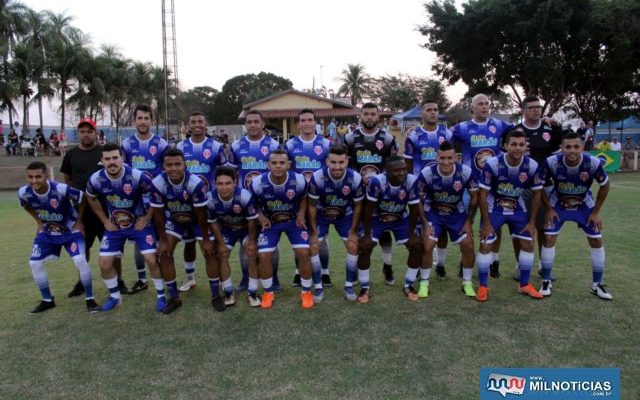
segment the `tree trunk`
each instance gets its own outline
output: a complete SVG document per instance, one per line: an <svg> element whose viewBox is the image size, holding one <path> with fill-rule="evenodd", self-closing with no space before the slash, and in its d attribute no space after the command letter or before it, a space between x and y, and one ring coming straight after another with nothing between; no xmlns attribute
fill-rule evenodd
<svg viewBox="0 0 640 400"><path fill-rule="evenodd" d="M23 95L23 129L29 129L28 106L28 97L27 95Z"/></svg>
<svg viewBox="0 0 640 400"><path fill-rule="evenodd" d="M43 117L42 98L43 97L38 97L38 104L39 120L39 124L40 128L44 135L43 118Z"/></svg>
<svg viewBox="0 0 640 400"><path fill-rule="evenodd" d="M65 128L65 99L66 95L64 87L66 85L62 84L64 85L61 85L61 128L59 129L64 130Z"/></svg>

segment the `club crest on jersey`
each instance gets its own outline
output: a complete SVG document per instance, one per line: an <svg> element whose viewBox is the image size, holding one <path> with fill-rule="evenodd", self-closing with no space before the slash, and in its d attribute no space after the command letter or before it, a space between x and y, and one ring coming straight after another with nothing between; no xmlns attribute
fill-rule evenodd
<svg viewBox="0 0 640 400"><path fill-rule="evenodd" d="M549 142L551 138L551 136L548 131L547 133L546 131L545 131L542 136L543 140L546 140L544 141Z"/></svg>
<svg viewBox="0 0 640 400"><path fill-rule="evenodd" d="M462 183L460 181L456 180L453 184L453 187L455 191L460 191L462 188Z"/></svg>
<svg viewBox="0 0 640 400"><path fill-rule="evenodd" d="M580 178L583 182L587 181L589 177L589 173L586 171L582 171L579 176Z"/></svg>
<svg viewBox="0 0 640 400"><path fill-rule="evenodd" d="M323 150L321 146L315 146L314 149L314 153L317 155L321 155Z"/></svg>
<svg viewBox="0 0 640 400"><path fill-rule="evenodd" d="M72 242L70 246L70 250L73 254L74 253L77 251L78 247L78 246L76 242Z"/></svg>
<svg viewBox="0 0 640 400"><path fill-rule="evenodd" d="M50 206L55 209L57 209L59 205L58 199L54 198L51 198L49 202Z"/></svg>
<svg viewBox="0 0 640 400"><path fill-rule="evenodd" d="M147 235L145 239L146 243L150 245L153 245L154 243L154 239L152 235Z"/></svg>
<svg viewBox="0 0 640 400"><path fill-rule="evenodd" d="M491 133L496 133L497 130L495 126L489 126L489 128L488 128Z"/></svg>
<svg viewBox="0 0 640 400"><path fill-rule="evenodd" d="M521 183L524 183L528 178L528 174L525 172L521 172L519 175L519 179Z"/></svg>
<svg viewBox="0 0 640 400"><path fill-rule="evenodd" d="M269 151L268 147L264 146L262 146L260 150L260 151L263 155L267 155L269 152Z"/></svg>
<svg viewBox="0 0 640 400"><path fill-rule="evenodd" d="M204 158L206 159L210 158L212 154L210 149L204 149L202 153Z"/></svg>
<svg viewBox="0 0 640 400"><path fill-rule="evenodd" d="M242 210L240 205L239 204L235 204L233 207L233 211L237 214L240 214Z"/></svg>
<svg viewBox="0 0 640 400"><path fill-rule="evenodd" d="M302 231L301 234L301 238L306 241L307 240L309 239L309 236L307 232L306 231Z"/></svg>
<svg viewBox="0 0 640 400"><path fill-rule="evenodd" d="M438 143L441 144L445 141L445 138L443 136L439 136L438 139Z"/></svg>
<svg viewBox="0 0 640 400"><path fill-rule="evenodd" d="M127 183L123 185L123 191L128 195L130 195L132 191L132 185Z"/></svg>
<svg viewBox="0 0 640 400"><path fill-rule="evenodd" d="M380 140L376 140L375 145L378 150L381 150L384 146L384 145L383 141Z"/></svg>
<svg viewBox="0 0 640 400"><path fill-rule="evenodd" d="M398 194L399 199L402 200L406 197L406 191L404 190L400 190Z"/></svg>
<svg viewBox="0 0 640 400"><path fill-rule="evenodd" d="M349 194L351 190L351 188L350 187L345 185L344 187L343 185L342 192L345 196Z"/></svg>
<svg viewBox="0 0 640 400"><path fill-rule="evenodd" d="M185 201L188 200L189 196L189 194L186 190L184 191L183 192L183 197Z"/></svg>
<svg viewBox="0 0 640 400"><path fill-rule="evenodd" d="M288 189L286 192L286 197L290 200L292 200L295 196L295 191L292 189Z"/></svg>
<svg viewBox="0 0 640 400"><path fill-rule="evenodd" d="M149 148L149 152L153 157L157 152L157 147L155 146L150 146Z"/></svg>

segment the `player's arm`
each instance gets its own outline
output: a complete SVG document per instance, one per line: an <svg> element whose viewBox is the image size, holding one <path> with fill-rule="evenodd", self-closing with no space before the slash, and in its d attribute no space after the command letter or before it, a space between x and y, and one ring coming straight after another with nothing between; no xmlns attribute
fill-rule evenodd
<svg viewBox="0 0 640 400"><path fill-rule="evenodd" d="M312 235L318 234L317 221L317 208L318 200L312 197L308 197L309 206L307 211L308 215L309 230Z"/></svg>
<svg viewBox="0 0 640 400"><path fill-rule="evenodd" d="M102 206L97 198L87 192L87 196L85 196L88 203L94 213L103 224L105 229L109 231L117 231L118 227L109 219L104 211Z"/></svg>
<svg viewBox="0 0 640 400"><path fill-rule="evenodd" d="M537 215L540 209L541 204L542 192L543 192L542 187L538 189L532 189L531 208L529 211L529 220L527 224L521 232L528 231L531 235L532 239L536 237L536 228L535 224Z"/></svg>
<svg viewBox="0 0 640 400"><path fill-rule="evenodd" d="M301 199L299 209L296 216L296 224L297 226L302 228L307 229L306 217L307 213L308 203L307 196L305 196L305 197Z"/></svg>
<svg viewBox="0 0 640 400"><path fill-rule="evenodd" d="M254 218L249 220L248 221L248 233L246 250L249 257L256 257L258 253L257 252L257 230L258 232L257 224L258 218Z"/></svg>
<svg viewBox="0 0 640 400"><path fill-rule="evenodd" d="M372 232L372 217L373 211L376 205L376 202L366 199L362 201L364 201L363 218L364 234L359 242L361 249L370 249L374 247L374 244L371 236Z"/></svg>
<svg viewBox="0 0 640 400"><path fill-rule="evenodd" d="M219 258L228 258L229 254L229 250L226 246L219 226L216 220L208 223L210 229L215 239L216 247Z"/></svg>
<svg viewBox="0 0 640 400"><path fill-rule="evenodd" d="M422 241L419 235L415 234L416 230L417 223L421 218L421 214L420 210L423 209L421 201L420 203L409 204L409 237L408 246L422 248ZM424 215L424 210L422 210L422 214Z"/></svg>
<svg viewBox="0 0 640 400"><path fill-rule="evenodd" d="M43 230L43 224L41 220L38 217L36 211L29 205L27 204L23 206L23 209L36 221L37 227L37 233Z"/></svg>
<svg viewBox="0 0 640 400"><path fill-rule="evenodd" d="M479 206L481 215L482 223L482 227L480 236L481 240L483 240L490 236L493 232L493 229L491 225L488 208L488 202L487 202L489 190L481 187L479 190Z"/></svg>
<svg viewBox="0 0 640 400"><path fill-rule="evenodd" d="M209 226L207 222L207 209L206 205L198 205L194 204L193 207L194 213L196 217L196 221L201 230L202 234L202 239L201 246L204 257L211 257L215 256L214 251L214 247L212 242L209 236Z"/></svg>

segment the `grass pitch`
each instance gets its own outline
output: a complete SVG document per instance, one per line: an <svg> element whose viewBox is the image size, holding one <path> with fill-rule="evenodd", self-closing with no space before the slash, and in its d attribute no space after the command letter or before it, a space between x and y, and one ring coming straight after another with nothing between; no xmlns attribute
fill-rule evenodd
<svg viewBox="0 0 640 400"><path fill-rule="evenodd" d="M309 311L300 310L297 290L290 287L294 264L284 235L281 244L281 280L286 288L277 298L273 309L268 311L250 309L243 295L236 306L223 313L214 312L209 301L209 292L202 260L198 258L197 288L183 296L184 306L169 317L153 312L155 297L153 290L125 297L123 306L108 314L87 314L82 298L67 299L66 294L78 277L68 255L46 265L58 307L41 315L27 314L40 298L27 264L36 225L20 208L14 192L0 192L2 263L0 270L0 398L13 399L116 399L137 398L196 399L267 398L290 399L388 399L393 398L478 399L480 367L621 367L623 400L640 398L640 391L635 381L640 374L638 323L640 319L637 269L640 174L611 174L612 190L603 212L607 261L605 279L615 301L604 302L589 293L591 275L588 246L584 237L571 223L565 226L558 242L553 296L539 302L520 295L510 277L515 263L510 244L504 244L501 253L501 278L489 280L493 290L489 302L481 304L463 296L457 276L458 248L450 248L447 259L448 281L440 282L432 277L430 298L411 304L401 293L407 250L394 249L395 287L386 287L382 281L380 251L374 250L371 301L368 305L349 304L341 297L345 252L334 231L331 236L331 269L335 286L327 290L326 300ZM108 295L97 270L97 245L93 249L92 261L96 298L100 303ZM129 246L124 265L126 281L130 284L136 275ZM240 275L235 250L232 265L234 279ZM540 279L532 278L537 288Z"/></svg>

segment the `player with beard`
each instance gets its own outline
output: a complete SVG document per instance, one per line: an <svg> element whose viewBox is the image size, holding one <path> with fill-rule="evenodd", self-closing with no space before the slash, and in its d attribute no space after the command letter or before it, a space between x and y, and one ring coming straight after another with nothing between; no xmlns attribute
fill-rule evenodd
<svg viewBox="0 0 640 400"><path fill-rule="evenodd" d="M336 144L331 147L324 167L314 172L309 183L309 196L310 206L308 211L311 236L312 268L317 268L313 263L313 258L321 247L321 243L326 241L330 225L333 225L345 244L347 253L345 262L346 276L343 294L348 301L355 301L357 297L353 287L357 277L358 245L359 240L358 232L364 195L364 188L361 175L357 172L347 167L348 159L345 147L341 144ZM322 288L319 293L317 286L313 298L317 302L322 300Z"/></svg>
<svg viewBox="0 0 640 400"><path fill-rule="evenodd" d="M360 127L347 135L345 139L345 144L348 150L349 160L349 167L362 175L364 185L368 186L369 180L374 176L383 172L387 162L387 158L397 153L397 146L394 136L383 130L378 128L379 118L379 111L377 105L373 103L365 103L362 107L360 118ZM383 272L386 284L391 286L395 283L393 275L392 262L392 248L391 235L385 231L380 239L383 257Z"/></svg>
<svg viewBox="0 0 640 400"><path fill-rule="evenodd" d="M421 119L423 124L407 134L405 142L404 157L407 164L408 171L416 176L420 176L421 171L428 165L436 164L437 152L441 143L445 141L451 141L452 132L443 125L438 125L439 110L437 102L428 99L422 102ZM446 279L445 263L448 238L446 233L439 237L436 253L437 253L436 272L440 279Z"/></svg>
<svg viewBox="0 0 640 400"><path fill-rule="evenodd" d="M302 109L298 114L298 125L300 132L299 136L295 136L287 141L284 146L292 163L291 169L295 172L303 175L308 183L313 173L324 166L331 143L330 141L321 135L317 135L315 131L315 116L313 110L309 109ZM320 244L319 254L312 254L313 278L315 289L322 291L322 286L332 286L328 268L329 258L329 252L328 241L321 241ZM300 277L297 265L296 272L292 286L296 287L300 286Z"/></svg>
<svg viewBox="0 0 640 400"><path fill-rule="evenodd" d="M130 167L140 170L152 180L156 176L162 172L162 157L168 146L167 141L157 135L152 133L151 128L153 121L153 113L151 107L145 104L137 104L133 111L133 122L137 132L133 135L124 139L121 144L124 160ZM131 292L134 293L148 288L145 265L145 261L137 245L134 251L134 256L137 272L138 279L131 288ZM143 199L145 207L149 207L149 198L146 194Z"/></svg>
<svg viewBox="0 0 640 400"><path fill-rule="evenodd" d="M217 141L206 135L207 131L207 122L204 116L201 112L196 111L191 113L188 118L189 129L191 134L190 137L177 144L177 148L183 152L185 160L187 171L203 180L208 191L211 191L214 179L216 166L221 166L226 164L227 160L223 145ZM196 256L194 235L189 234L182 239L185 241L184 256L184 266L186 278L179 290L185 292L196 286L195 275L195 271L196 267L195 262Z"/></svg>
<svg viewBox="0 0 640 400"><path fill-rule="evenodd" d="M252 179L260 175L268 170L269 154L275 150L281 148L278 142L265 133L265 124L261 113L255 110L247 111L245 118L245 126L247 134L233 142L230 149L229 165L237 168L238 174L238 186L249 190L250 188ZM242 279L236 290L241 291L247 290L249 281L247 253L245 247L241 244L239 254L242 273ZM277 248L273 254L273 287L275 292L279 292L281 288L277 274L279 258L279 252Z"/></svg>

